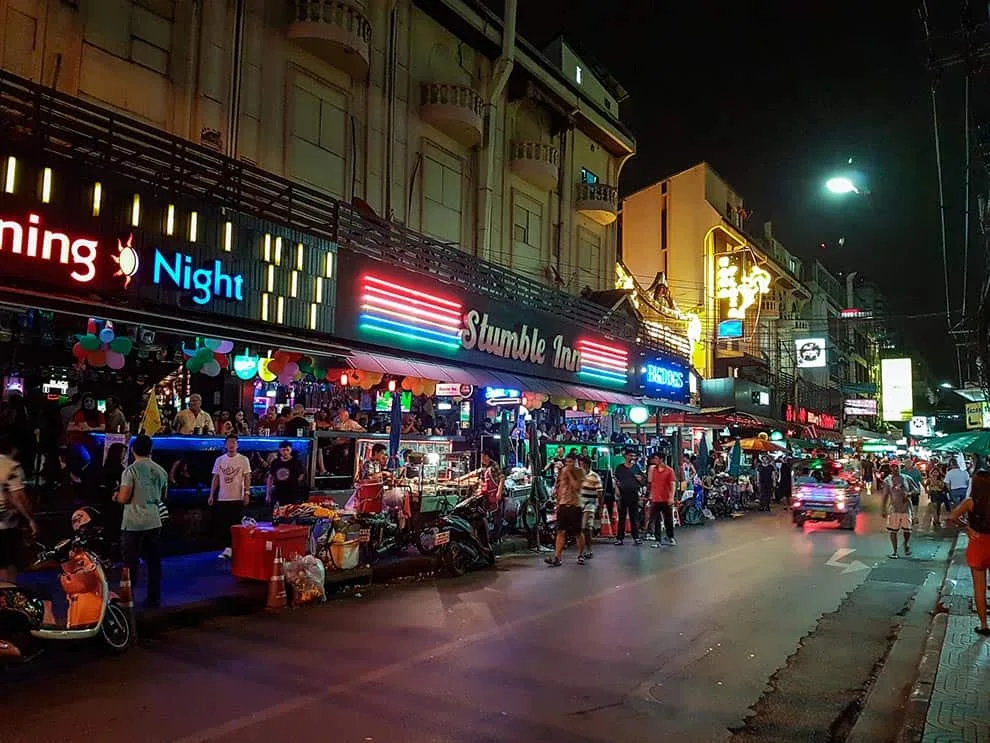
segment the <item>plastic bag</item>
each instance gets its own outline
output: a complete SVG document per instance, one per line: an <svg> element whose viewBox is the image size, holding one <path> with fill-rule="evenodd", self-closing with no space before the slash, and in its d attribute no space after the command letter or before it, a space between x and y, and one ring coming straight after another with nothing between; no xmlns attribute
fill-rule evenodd
<svg viewBox="0 0 990 743"><path fill-rule="evenodd" d="M300 606L324 602L326 598L325 587L325 568L321 561L313 555L307 555L291 561L286 561L284 566L286 583L291 587L292 606Z"/></svg>

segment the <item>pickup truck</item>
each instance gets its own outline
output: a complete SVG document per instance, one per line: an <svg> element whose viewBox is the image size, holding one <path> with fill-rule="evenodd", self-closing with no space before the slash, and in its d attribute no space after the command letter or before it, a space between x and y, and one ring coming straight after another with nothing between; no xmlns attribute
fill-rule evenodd
<svg viewBox="0 0 990 743"><path fill-rule="evenodd" d="M857 483L836 478L828 482L821 482L796 484L792 493L790 506L793 522L797 528L802 528L806 521L838 521L841 529L854 530L863 488Z"/></svg>

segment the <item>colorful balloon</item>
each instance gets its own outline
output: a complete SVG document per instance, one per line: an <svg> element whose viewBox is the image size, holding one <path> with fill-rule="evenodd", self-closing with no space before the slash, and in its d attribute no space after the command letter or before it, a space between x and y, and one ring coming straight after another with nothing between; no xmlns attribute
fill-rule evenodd
<svg viewBox="0 0 990 743"><path fill-rule="evenodd" d="M133 343L128 337L117 337L109 343L110 350L125 356L130 354L130 353L133 348Z"/></svg>
<svg viewBox="0 0 990 743"><path fill-rule="evenodd" d="M262 381L267 382L274 382L277 378L277 374L270 369L270 365L272 360L271 358L263 358L259 360L258 367L258 374Z"/></svg>
<svg viewBox="0 0 990 743"><path fill-rule="evenodd" d="M214 377L220 374L221 370L220 364L215 359L211 359L203 364L201 370L202 373L210 377Z"/></svg>
<svg viewBox="0 0 990 743"><path fill-rule="evenodd" d="M126 358L120 353L111 350L105 352L106 364L109 368L116 370L122 369L125 365Z"/></svg>

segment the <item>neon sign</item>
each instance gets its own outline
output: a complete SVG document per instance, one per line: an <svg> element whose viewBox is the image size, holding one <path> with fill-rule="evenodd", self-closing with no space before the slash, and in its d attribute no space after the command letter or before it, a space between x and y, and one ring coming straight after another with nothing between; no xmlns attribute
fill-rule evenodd
<svg viewBox="0 0 990 743"><path fill-rule="evenodd" d="M166 280L179 289L192 293L192 301L200 305L206 305L215 297L236 301L243 301L243 286L244 280L242 275L231 275L224 272L222 262L215 258L210 268L193 268L193 260L191 256L178 252L170 259L166 258L160 250L155 250L152 282L160 286Z"/></svg>
<svg viewBox="0 0 990 743"><path fill-rule="evenodd" d="M29 214L25 223L15 219L0 219L0 251L9 250L10 254L46 261L56 261L64 265L72 265L75 269L68 276L78 283L88 283L95 278L98 241L86 238L72 238L65 233L41 229L41 217L36 214Z"/></svg>
<svg viewBox="0 0 990 743"><path fill-rule="evenodd" d="M653 364L647 364L646 369L646 380L648 384L677 389L683 388L685 381L685 376L683 371L678 370Z"/></svg>
<svg viewBox="0 0 990 743"><path fill-rule="evenodd" d="M461 317L461 304L444 298L366 274L362 279L361 313L357 321L361 329L392 338L399 338L419 344L454 350L460 347Z"/></svg>
<svg viewBox="0 0 990 743"><path fill-rule="evenodd" d="M588 340L583 339L576 342L580 355L579 362L580 366L579 375L590 377L602 382L626 384L629 364L628 353L625 349L606 345Z"/></svg>
<svg viewBox="0 0 990 743"><path fill-rule="evenodd" d="M739 265L731 261L729 256L722 255L718 258L716 272L716 298L727 300L729 305L726 314L727 318L744 319L748 308L754 304L758 296L768 294L772 279L767 270L753 265L747 273L741 275Z"/></svg>
<svg viewBox="0 0 990 743"><path fill-rule="evenodd" d="M515 389L486 387L484 391L486 402L490 405L519 405L522 401L522 391Z"/></svg>
<svg viewBox="0 0 990 743"><path fill-rule="evenodd" d="M837 421L836 417L825 413L818 413L804 409L806 408L799 408L796 413L792 405L787 405L785 411L785 419L789 422L794 422L805 424L815 425L825 429L834 430L837 428Z"/></svg>

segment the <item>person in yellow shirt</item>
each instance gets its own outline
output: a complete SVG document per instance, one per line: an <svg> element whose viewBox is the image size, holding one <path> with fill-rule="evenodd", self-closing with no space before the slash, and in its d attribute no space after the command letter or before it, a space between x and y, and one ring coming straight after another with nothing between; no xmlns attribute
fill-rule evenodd
<svg viewBox="0 0 990 743"><path fill-rule="evenodd" d="M214 423L210 415L202 410L202 397L195 393L189 396L187 408L179 412L175 417L173 428L175 432L181 435L192 435L196 433L207 434L215 433Z"/></svg>

